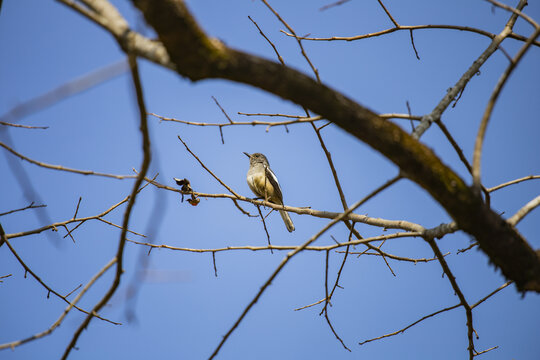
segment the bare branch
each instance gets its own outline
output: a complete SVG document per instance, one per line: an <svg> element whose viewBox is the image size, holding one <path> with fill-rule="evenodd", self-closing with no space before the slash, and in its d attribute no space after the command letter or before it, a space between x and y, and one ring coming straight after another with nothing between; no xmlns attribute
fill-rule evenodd
<svg viewBox="0 0 540 360"><path fill-rule="evenodd" d="M10 126L13 127L29 129L47 129L50 127L46 126L33 126L17 124L0 121L0 125Z"/></svg>
<svg viewBox="0 0 540 360"><path fill-rule="evenodd" d="M246 307L240 316L233 325L220 342L210 357L209 360L213 359L218 353L221 348L249 311L255 304L267 288L283 268L289 261L292 258L315 241L330 228L338 222L343 220L348 215L370 198L364 198L356 203L349 209L341 214L330 222L303 244L299 246L294 250L288 253L287 255L260 289L256 295Z"/></svg>
<svg viewBox="0 0 540 360"><path fill-rule="evenodd" d="M507 182L487 189L489 192L493 192L502 188L515 184L525 181L530 180L540 179L540 175L531 175L510 181Z"/></svg>
<svg viewBox="0 0 540 360"><path fill-rule="evenodd" d="M309 215L322 218L333 219L341 215L340 213L327 211L316 210L303 207L295 207L283 205L278 205L262 200L257 200L239 195L238 196L226 194L211 194L196 192L192 193L198 197L209 198L222 198L233 199L258 205L269 207L275 210L284 210L288 212L293 212L302 215ZM355 222L359 222L388 229L400 229L422 233L427 229L418 224L403 220L390 220L379 218L374 218L367 216L353 213L346 216L345 219ZM154 181L150 182L156 186L172 191L181 192L180 190L162 185ZM455 223L451 232L456 232ZM392 184L396 181L396 177L392 179Z"/></svg>
<svg viewBox="0 0 540 360"><path fill-rule="evenodd" d="M481 121L475 143L473 155L473 165L472 167L473 183L475 187L480 188L481 181L480 176L480 165L483 143L488 123L490 119L493 109L502 89L506 83L509 77L517 65L529 49L533 42L540 34L540 26L536 26L536 30L529 38L526 43L522 46L498 81L489 100Z"/></svg>
<svg viewBox="0 0 540 360"><path fill-rule="evenodd" d="M276 47L270 40L263 32L255 21L249 16L248 17L252 23L256 26L259 31L259 32L264 39L269 43L276 54L276 55L278 59L282 65L285 65L283 58L281 56L278 51Z"/></svg>
<svg viewBox="0 0 540 360"><path fill-rule="evenodd" d="M37 161L29 158L17 152L13 149L2 142L0 142L0 146L4 148L10 152L14 155L26 161L44 168L75 173L85 175L90 175L99 176L118 179L123 179L134 178L137 176L129 175L119 175L111 174L96 172L89 170L81 170L69 168L59 165L53 165Z"/></svg>
<svg viewBox="0 0 540 360"><path fill-rule="evenodd" d="M53 294L71 306L77 309L77 310L86 314L90 317L96 317L100 319L116 325L121 324L107 319L102 317L97 314L97 311L93 311L89 312L71 303L67 298L67 297L60 294L45 283L22 259L11 245L0 223L0 237L3 243L5 243L8 247L17 260L25 270L28 273L45 288L48 292Z"/></svg>
<svg viewBox="0 0 540 360"><path fill-rule="evenodd" d="M260 206L256 206L257 210L258 210L261 221L267 237L268 245L270 248L271 253L273 253L273 251L271 247L270 236L268 230L266 226L265 218L262 214L261 209L260 211Z"/></svg>
<svg viewBox="0 0 540 360"><path fill-rule="evenodd" d="M150 248L165 249L176 251L199 253L237 251L241 250L258 251L264 251L275 250L284 251L297 249L297 246L289 245L252 246L229 246L221 248L204 249L176 247L164 244L160 245L132 240L128 239L127 241L138 245L146 246ZM397 238L414 237L419 237L423 234L412 232L404 232L359 239L361 240L352 240L349 242L336 244L325 246L307 246L302 250L309 251L324 251L331 250L352 245L367 244L371 242ZM430 261L425 259L419 259L399 258L398 256L397 260L401 260L413 262L425 262Z"/></svg>
<svg viewBox="0 0 540 360"><path fill-rule="evenodd" d="M300 40L315 41L355 41L384 35L399 31L407 31L429 29L444 29L471 32L493 39L498 35L483 30L471 27L465 26L442 24L428 24L426 25L400 25L399 27L395 27L376 32L360 35L346 37L346 36L319 37L319 38L305 36L303 37L296 37ZM527 37L511 32L507 37L522 41L526 41ZM282 33L291 37L295 37L294 34L281 30ZM535 41L533 45L540 46L540 42Z"/></svg>
<svg viewBox="0 0 540 360"><path fill-rule="evenodd" d="M240 196L231 188L227 185L209 169L191 150L178 134L177 138L182 142L182 143L186 149L199 163L202 167L224 187L233 194L236 198L240 198Z"/></svg>
<svg viewBox="0 0 540 360"><path fill-rule="evenodd" d="M46 336L51 334L56 328L60 326L66 316L70 311L78 302L82 297L99 278L117 261L114 257L108 264L107 264L95 275L90 280L72 302L68 306L63 312L60 316L47 330L24 339L4 344L0 344L0 350L9 348L12 349L18 346L26 343ZM65 296L66 299L73 291Z"/></svg>
<svg viewBox="0 0 540 360"><path fill-rule="evenodd" d="M531 18L530 17L519 10L519 6L518 4L518 8L513 8L507 5L495 0L485 0L493 4L498 7L502 8L513 13L514 15L518 15L531 24L534 28L538 29L540 26Z"/></svg>
<svg viewBox="0 0 540 360"><path fill-rule="evenodd" d="M176 122L188 125L199 126L213 126L222 128L222 127L242 125L249 125L253 126L258 125L264 125L268 126L268 128L276 126L315 122L323 118L319 116L309 117L296 116L278 115L277 114L274 116L293 117L297 120L277 122L259 121L242 122L236 121L232 121L232 123L217 123L195 122L183 120L161 116L153 113L148 114L158 118L162 121ZM266 115L264 114L250 114L240 113L238 114L251 116L252 115Z"/></svg>
<svg viewBox="0 0 540 360"><path fill-rule="evenodd" d="M52 229L54 230L59 227L64 227L69 224L77 222L84 222L90 220L98 219L103 222L108 223L113 226L115 225L104 220L102 217L106 215L123 204L129 201L131 195L128 196L101 213L97 215L74 219L70 219L62 222L58 222L35 229L21 232L18 233L6 234L6 237L9 239L31 235L40 233L44 231ZM147 183L138 190L138 192L142 191L150 183ZM147 180L153 181L151 178ZM134 234L141 235L136 233Z"/></svg>
<svg viewBox="0 0 540 360"><path fill-rule="evenodd" d="M517 15L512 15L501 32L495 36L490 36L492 40L488 47L484 51L472 64L466 72L461 77L458 81L446 94L430 114L424 116L420 124L412 135L419 139L425 131L430 127L432 123L440 119L441 115L456 97L462 92L469 81L474 75L476 75L481 67L487 60L498 48L505 38L509 37L512 33L512 29L517 19ZM516 8L521 9L526 5L527 1L525 0L521 0Z"/></svg>
<svg viewBox="0 0 540 360"><path fill-rule="evenodd" d="M3 213L0 213L0 217L3 216L17 212L22 211L29 209L46 207L47 205L42 204L40 205L34 205L34 202L32 202L32 203L25 207L13 210L8 211Z"/></svg>
<svg viewBox="0 0 540 360"><path fill-rule="evenodd" d="M425 238L428 243L432 249L434 253L438 259L440 264L454 291L460 300L460 304L459 305L464 307L466 313L467 321L468 348L469 354L469 360L473 360L475 351L474 347L473 334L474 330L473 325L472 309L465 298L463 293L458 285L456 280L449 267L445 259L433 238Z"/></svg>
<svg viewBox="0 0 540 360"><path fill-rule="evenodd" d="M394 25L395 27L399 28L400 26L393 17L382 2L381 0L377 0L382 8Z"/></svg>
<svg viewBox="0 0 540 360"><path fill-rule="evenodd" d="M394 332L390 333L374 338L373 338L360 342L359 345L362 345L374 341L404 333L408 329L423 321L430 318L442 313L448 311L455 309L461 306L461 304L457 304L437 311L423 317L417 320L403 328ZM507 282L471 306L471 310L478 306L489 298L491 297L501 290L508 286L512 282ZM476 353L477 356L480 353Z"/></svg>
<svg viewBox="0 0 540 360"><path fill-rule="evenodd" d="M261 0L268 8L278 19L290 32L291 36L295 37L300 48L302 56L304 57L315 75L316 78L319 83L321 82L318 71L313 64L307 55L301 42L301 40L296 34L292 27L288 25L288 24L279 14L279 13L274 10L266 0Z"/></svg>
<svg viewBox="0 0 540 360"><path fill-rule="evenodd" d="M110 33L115 39L126 53L132 53L145 58L155 63L173 70L175 69L175 65L171 63L168 53L161 42L149 39L130 29L127 22L113 5L106 0L81 0L89 9L83 7L71 0L56 0L72 8Z"/></svg>
<svg viewBox="0 0 540 360"><path fill-rule="evenodd" d="M537 196L537 197L530 201L510 218L506 221L513 226L515 226L530 212L537 207L540 206L540 196Z"/></svg>

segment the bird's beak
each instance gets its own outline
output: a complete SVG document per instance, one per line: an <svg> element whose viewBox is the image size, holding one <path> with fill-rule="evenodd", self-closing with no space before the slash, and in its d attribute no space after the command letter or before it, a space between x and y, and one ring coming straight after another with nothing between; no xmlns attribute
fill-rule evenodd
<svg viewBox="0 0 540 360"><path fill-rule="evenodd" d="M249 158L251 158L251 155L246 152L242 152Z"/></svg>

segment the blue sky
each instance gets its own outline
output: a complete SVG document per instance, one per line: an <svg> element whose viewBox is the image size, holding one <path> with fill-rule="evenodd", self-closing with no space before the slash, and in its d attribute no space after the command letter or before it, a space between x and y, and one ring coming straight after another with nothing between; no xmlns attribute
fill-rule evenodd
<svg viewBox="0 0 540 360"><path fill-rule="evenodd" d="M218 359L379 358L455 359L468 357L465 313L461 307L424 321L400 335L359 346L358 342L400 329L427 314L459 303L438 262L414 264L390 260L395 277L379 256L349 256L329 312L334 327L352 352L344 350L320 315L321 305L300 311L296 309L324 298L325 252L303 252L289 262L220 351ZM79 340L70 359L121 358L206 359L286 254L285 252L243 251L216 253L217 278L211 255L154 249L148 257L146 248L130 243L126 245L123 284L101 314L124 325L116 326L94 319ZM330 169L311 126L306 124L272 128L244 126L223 128L225 145L217 129L164 122L149 116L153 156L151 175L159 173L158 181L174 187L173 177L188 178L196 192L226 193L225 189L204 171L177 139L179 134L208 167L239 194L252 196L245 179L249 163L243 152L264 152L278 177L287 205L332 211L342 211ZM407 31L355 42L303 42L307 53L319 71L323 82L379 113L406 113L408 100L413 114L428 114L491 41L477 34L447 30L415 30L416 59ZM125 58L111 35L59 2L5 0L0 15L0 114L67 82ZM22 124L49 127L45 131L0 127L0 139L31 159L73 168L131 175L141 162L138 116L128 72L16 122ZM148 187L139 194L130 224L131 230L154 236L147 241L179 247L208 249L242 245L263 246L268 242L260 220L242 215L228 199L203 199L196 208L180 202L178 194ZM503 89L489 125L482 162L482 180L487 188L526 175L539 175L540 50L532 47ZM90 216L102 212L128 195L134 182L54 171L23 162L3 149L0 158L0 212L26 206L30 202L7 160L21 163L46 209L28 210L0 218L8 235L48 224L35 215L41 211L54 223L72 218L80 196L79 216ZM253 88L221 80L190 81L146 61L139 60L147 110L164 116L199 122L227 122L212 95L235 121L247 121L237 112L303 114L300 107ZM87 281L114 256L121 231L98 221L90 221L65 238L65 229L14 239L10 242L32 270L59 293L65 294ZM274 60L273 51L246 16L251 16L277 47L287 64L309 74L310 70L295 41L279 32L283 27L260 1L187 1L201 27L230 46ZM477 351L499 345L482 359L539 359L540 297L535 294L519 295L511 285L474 310ZM13 274L0 283L0 343L18 340L48 329L66 306L25 273L5 245L0 250L0 275ZM393 26L376 1L353 1L322 12L317 9L331 1L297 2L275 1L271 3L298 34L319 37L356 35L378 31ZM350 205L398 173L396 167L379 154L333 125L322 131ZM471 26L499 34L510 15L484 1L387 1L383 2L401 25L448 24ZM479 122L491 93L509 60L498 50L471 81L456 106L445 111L442 119L470 161ZM416 185L404 179L358 209L358 213L388 219L405 219L430 228L451 220L444 210ZM470 245L470 237L460 231L437 242L471 305L506 282L480 251L455 252ZM1 353L2 359L59 358L84 317L74 310L51 335ZM296 231L289 235L276 212L266 222L274 245L300 245L329 221L292 213ZM540 192L540 180L510 186L492 194L493 208L509 217ZM470 184L471 177L439 129L434 126L421 139ZM431 258L434 254L421 238L390 239L383 247L388 253L415 258ZM540 248L540 211L534 211L517 226L534 248ZM112 1L136 30L155 36L128 1ZM101 297L113 279L109 271L80 302L80 306L89 310ZM338 223L315 243L320 246L347 240L348 230ZM329 280L332 285L344 254L330 253ZM364 237L384 234L383 229L358 224L357 228ZM540 22L540 6L532 1L524 11ZM509 39L502 46L513 56L523 43ZM528 36L532 27L519 19L514 32ZM106 216L106 220L121 224L123 207ZM136 301L130 300L128 288L133 282L139 290ZM147 261L144 278L134 276L143 265ZM125 312L135 310L135 320L129 322ZM257 213L255 206L242 204L248 212ZM409 121L395 120L409 130Z"/></svg>

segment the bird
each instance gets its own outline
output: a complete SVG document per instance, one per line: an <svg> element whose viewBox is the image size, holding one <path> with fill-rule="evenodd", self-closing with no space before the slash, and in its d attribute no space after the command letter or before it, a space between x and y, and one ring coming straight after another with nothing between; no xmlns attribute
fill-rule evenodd
<svg viewBox="0 0 540 360"><path fill-rule="evenodd" d="M256 196L276 205L283 205L283 195L277 177L271 169L266 156L261 153L255 153L251 154L244 152L245 155L249 157L250 165L247 175L247 182L249 187ZM283 210L278 210L288 231L291 232L295 230L294 225L288 213Z"/></svg>

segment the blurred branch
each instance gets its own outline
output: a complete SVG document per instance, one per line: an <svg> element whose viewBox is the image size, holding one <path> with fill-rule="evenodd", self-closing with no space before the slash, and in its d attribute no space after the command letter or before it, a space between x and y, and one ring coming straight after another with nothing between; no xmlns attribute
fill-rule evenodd
<svg viewBox="0 0 540 360"><path fill-rule="evenodd" d="M324 11L334 7L339 6L351 0L340 0L335 2L334 2L321 7L320 9L319 7L319 11Z"/></svg>
<svg viewBox="0 0 540 360"><path fill-rule="evenodd" d="M18 121L22 118L45 109L69 97L85 91L124 73L127 71L127 63L123 60L103 67L59 86L52 90L16 106L4 114L0 116L0 120L13 122ZM46 127L30 127L12 124L14 126L33 128L48 128Z"/></svg>
<svg viewBox="0 0 540 360"><path fill-rule="evenodd" d="M147 113L144 101L143 92L138 70L137 61L135 55L129 53L128 58L130 65L133 83L137 97L137 102L139 109L140 125L140 129L142 140L142 147L143 157L139 173L136 180L129 198L124 214L121 233L117 251L114 259L116 263L116 271L114 279L109 289L99 302L94 307L92 312L97 312L106 304L116 291L120 283L120 279L123 273L123 258L129 221L136 198L150 165L151 155L150 138L147 123ZM66 360L71 350L75 346L77 341L83 330L86 329L93 317L88 315L74 334L61 359Z"/></svg>

